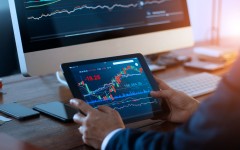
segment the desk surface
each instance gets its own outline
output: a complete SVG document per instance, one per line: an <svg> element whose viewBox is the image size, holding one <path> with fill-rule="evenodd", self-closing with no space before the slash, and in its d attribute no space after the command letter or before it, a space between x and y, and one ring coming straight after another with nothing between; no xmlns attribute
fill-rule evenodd
<svg viewBox="0 0 240 150"><path fill-rule="evenodd" d="M20 121L13 119L13 121L5 123L4 125L0 126L0 132L5 133L12 136L17 139L28 142L39 147L47 149L92 149L82 143L81 136L78 131L78 125L74 123L63 123L44 115L41 115L40 118L32 119L25 121ZM4 103L17 102L22 104L28 107L32 107L37 104L58 100L66 103L73 97L69 89L61 85L57 80L54 75L52 75L37 77L25 78L20 75L16 75L3 78L4 84L4 91L8 94L0 95L0 103ZM176 66L166 70L155 73L155 75L164 80L169 79L181 78L182 77L202 72L201 71L184 68L183 66ZM144 130L169 131L174 129L178 125L171 123L167 122L160 125L151 126L151 127L143 129ZM192 55L190 50L178 50L173 53L179 53L185 55ZM222 70L220 70L213 73L217 75L221 75L229 69L227 68ZM201 101L209 95L205 95L198 98L197 99Z"/></svg>

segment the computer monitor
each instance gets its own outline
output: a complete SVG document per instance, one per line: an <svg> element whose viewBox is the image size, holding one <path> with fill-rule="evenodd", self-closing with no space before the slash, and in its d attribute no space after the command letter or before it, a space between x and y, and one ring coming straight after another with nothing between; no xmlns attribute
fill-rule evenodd
<svg viewBox="0 0 240 150"><path fill-rule="evenodd" d="M61 63L113 56L134 53L150 54L191 46L193 41L186 0L103 0L99 1L87 0L9 0L10 8L14 31L21 71L26 76L44 75L58 71Z"/></svg>

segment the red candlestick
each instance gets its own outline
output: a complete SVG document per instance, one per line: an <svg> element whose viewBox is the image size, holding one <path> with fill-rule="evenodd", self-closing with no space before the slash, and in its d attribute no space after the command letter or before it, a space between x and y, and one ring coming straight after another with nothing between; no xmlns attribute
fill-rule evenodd
<svg viewBox="0 0 240 150"><path fill-rule="evenodd" d="M2 79L0 79L0 88L1 90L3 86Z"/></svg>

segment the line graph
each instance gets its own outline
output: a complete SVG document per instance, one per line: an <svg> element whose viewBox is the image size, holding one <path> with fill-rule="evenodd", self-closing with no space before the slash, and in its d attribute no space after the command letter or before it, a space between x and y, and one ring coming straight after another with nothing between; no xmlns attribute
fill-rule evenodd
<svg viewBox="0 0 240 150"><path fill-rule="evenodd" d="M114 109L120 110L125 108L132 107L132 106L135 107L140 107L144 105L153 104L159 104L159 101L155 99L152 100L154 101L150 101L148 100L153 98L152 97L148 97L138 98L138 99L131 97L129 97L120 101L114 101L110 103L106 104L109 106L113 108ZM127 104L128 103L130 104ZM123 106L120 106L121 105Z"/></svg>
<svg viewBox="0 0 240 150"><path fill-rule="evenodd" d="M44 18L51 17L60 14L67 14L69 15L78 11L86 9L88 10L105 9L111 12L112 11L116 8L121 8L125 9L130 8L139 8L143 7L147 5L160 4L164 3L171 0L155 0L151 1L140 1L136 3L124 4L114 4L110 6L108 5L104 5L90 6L86 5L78 6L75 7L71 10L66 9L56 10L52 12L48 13L43 13L39 16L31 16L26 19L30 20L40 20Z"/></svg>
<svg viewBox="0 0 240 150"><path fill-rule="evenodd" d="M125 103L130 101L128 100L132 101L130 100L134 98L131 98L137 95L146 94L150 93L150 91L143 90L143 91L136 92L132 92L124 94L118 95L120 96L116 96L115 95L114 100L125 98L126 98L126 99L119 101L112 101L112 99L101 100L101 99L96 100L92 100L89 102L87 103L91 104L105 102L109 101L111 103L107 103L112 105L116 104L120 104Z"/></svg>
<svg viewBox="0 0 240 150"><path fill-rule="evenodd" d="M127 108L137 107L141 107L146 105L150 105L159 104L159 100L155 99L151 100L153 98L151 97L147 97L136 99L132 97L128 97L130 98L127 98L123 100L119 101L115 101L107 104L106 105L111 107L115 110L120 111ZM95 107L93 108L95 108L99 107L97 106Z"/></svg>
<svg viewBox="0 0 240 150"><path fill-rule="evenodd" d="M134 107L140 107L145 105L154 104L159 104L159 103L155 98L153 101L149 101L145 102L137 103L136 104L132 103L125 105L117 107L113 107L114 110L120 110L131 107L131 108ZM148 99L152 97L147 97L143 99Z"/></svg>
<svg viewBox="0 0 240 150"><path fill-rule="evenodd" d="M24 8L30 9L28 8L33 8L46 6L62 1L60 0L37 0L33 1L29 1L25 2L25 5L28 5Z"/></svg>

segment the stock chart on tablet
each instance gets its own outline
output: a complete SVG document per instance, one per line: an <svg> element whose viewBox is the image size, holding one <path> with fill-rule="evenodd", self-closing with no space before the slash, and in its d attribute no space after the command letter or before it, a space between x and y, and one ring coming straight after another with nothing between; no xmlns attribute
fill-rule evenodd
<svg viewBox="0 0 240 150"><path fill-rule="evenodd" d="M96 108L99 105L106 105L120 112L122 117L135 117L140 114L142 115L152 113L152 105L160 105L159 100L152 98L149 94L152 88L146 76L142 67L137 58L123 60L104 62L86 65L77 66L69 67L73 75L78 88L84 97L84 99L87 103Z"/></svg>

